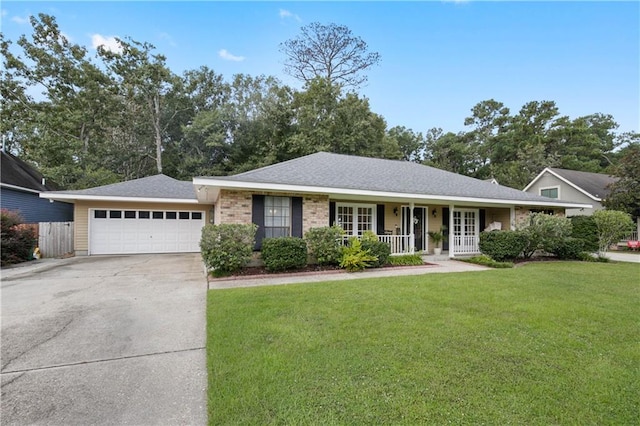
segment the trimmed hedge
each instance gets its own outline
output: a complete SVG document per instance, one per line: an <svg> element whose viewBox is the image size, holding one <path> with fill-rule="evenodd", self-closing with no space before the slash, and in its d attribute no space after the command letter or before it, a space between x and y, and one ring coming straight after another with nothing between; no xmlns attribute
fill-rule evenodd
<svg viewBox="0 0 640 426"><path fill-rule="evenodd" d="M584 251L584 241L581 239L570 237L560 240L555 242L553 246L549 248L549 251L556 256L561 259L572 260L581 259L581 255Z"/></svg>
<svg viewBox="0 0 640 426"><path fill-rule="evenodd" d="M336 265L340 263L342 255L342 241L343 229L337 226L325 227L312 228L306 232L304 238L307 244L308 251L319 265Z"/></svg>
<svg viewBox="0 0 640 426"><path fill-rule="evenodd" d="M202 258L208 268L213 270L215 275L224 275L238 270L247 265L251 259L255 242L255 235L258 227L254 224L247 225L233 224L229 224L213 225L209 224L202 228L202 235L200 243Z"/></svg>
<svg viewBox="0 0 640 426"><path fill-rule="evenodd" d="M480 232L479 246L482 253L499 262L506 261L512 261L521 255L523 251L527 246L529 242L527 236L523 233L519 231L510 231L506 230L502 231Z"/></svg>
<svg viewBox="0 0 640 426"><path fill-rule="evenodd" d="M362 249L366 251L368 250L371 254L377 258L377 260L371 263L371 267L376 268L384 266L388 264L391 252L390 245L380 241L376 241L362 240Z"/></svg>
<svg viewBox="0 0 640 426"><path fill-rule="evenodd" d="M261 256L267 270L273 272L304 268L307 264L307 244L302 238L292 237L280 237L278 238L268 238L263 240Z"/></svg>
<svg viewBox="0 0 640 426"><path fill-rule="evenodd" d="M571 237L582 240L584 245L584 250L592 253L598 251L598 232L596 224L592 216L574 216L569 218L572 223L572 230Z"/></svg>

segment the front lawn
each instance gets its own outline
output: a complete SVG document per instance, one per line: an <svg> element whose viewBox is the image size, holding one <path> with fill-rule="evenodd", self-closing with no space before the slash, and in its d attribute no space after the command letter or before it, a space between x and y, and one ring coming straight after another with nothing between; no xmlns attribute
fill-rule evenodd
<svg viewBox="0 0 640 426"><path fill-rule="evenodd" d="M514 269L253 288L209 291L207 352L209 379L209 424L617 424L640 424L640 267L634 264L565 262L529 264Z"/></svg>

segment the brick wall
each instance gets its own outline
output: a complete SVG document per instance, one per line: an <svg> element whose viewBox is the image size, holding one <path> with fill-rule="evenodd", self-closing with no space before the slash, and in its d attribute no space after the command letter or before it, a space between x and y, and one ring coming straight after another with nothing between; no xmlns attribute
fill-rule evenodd
<svg viewBox="0 0 640 426"><path fill-rule="evenodd" d="M252 217L252 193L244 191L222 190L221 191L218 201L215 206L215 224L250 224Z"/></svg>
<svg viewBox="0 0 640 426"><path fill-rule="evenodd" d="M276 196L297 196L303 198L303 234L312 228L319 227L328 226L329 222L329 200L327 195L319 195L287 194L271 192L254 192L244 191L222 190L218 200L215 206L215 224L247 224L251 223L252 217L252 194L258 194Z"/></svg>

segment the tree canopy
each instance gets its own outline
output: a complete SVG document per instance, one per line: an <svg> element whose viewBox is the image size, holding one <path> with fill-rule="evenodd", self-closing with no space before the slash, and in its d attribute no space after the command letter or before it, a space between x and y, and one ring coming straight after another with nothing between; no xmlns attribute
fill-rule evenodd
<svg viewBox="0 0 640 426"><path fill-rule="evenodd" d="M353 90L366 80L365 71L380 62L380 54L369 52L366 43L344 26L315 23L303 28L301 36L282 45L292 73L305 82L302 90L293 89L272 76L222 75L205 66L176 75L153 45L128 38L118 39L119 49L100 48L92 58L86 48L66 39L53 16L42 14L31 18L32 33L13 41L0 38L3 61L0 82L1 131L9 150L38 167L44 174L68 189L79 189L161 173L184 180L199 175L228 175L322 151L418 162L478 178L495 177L500 184L522 189L542 168L549 166L597 172L613 172L625 177L612 192L611 202L628 207L628 188L637 189L637 134L617 134L614 118L601 112L573 119L561 114L554 101L528 101L517 113L513 113L502 103L491 98L474 105L464 123L469 130L452 134L437 127L422 133L401 125L388 128L385 118L370 109L369 99Z"/></svg>

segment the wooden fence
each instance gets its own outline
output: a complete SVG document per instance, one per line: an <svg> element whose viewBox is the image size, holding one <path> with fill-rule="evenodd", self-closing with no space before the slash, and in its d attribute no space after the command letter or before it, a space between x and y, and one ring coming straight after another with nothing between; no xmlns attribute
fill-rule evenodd
<svg viewBox="0 0 640 426"><path fill-rule="evenodd" d="M40 250L41 256L49 258L60 257L74 252L74 222L39 222L39 228L38 245Z"/></svg>

